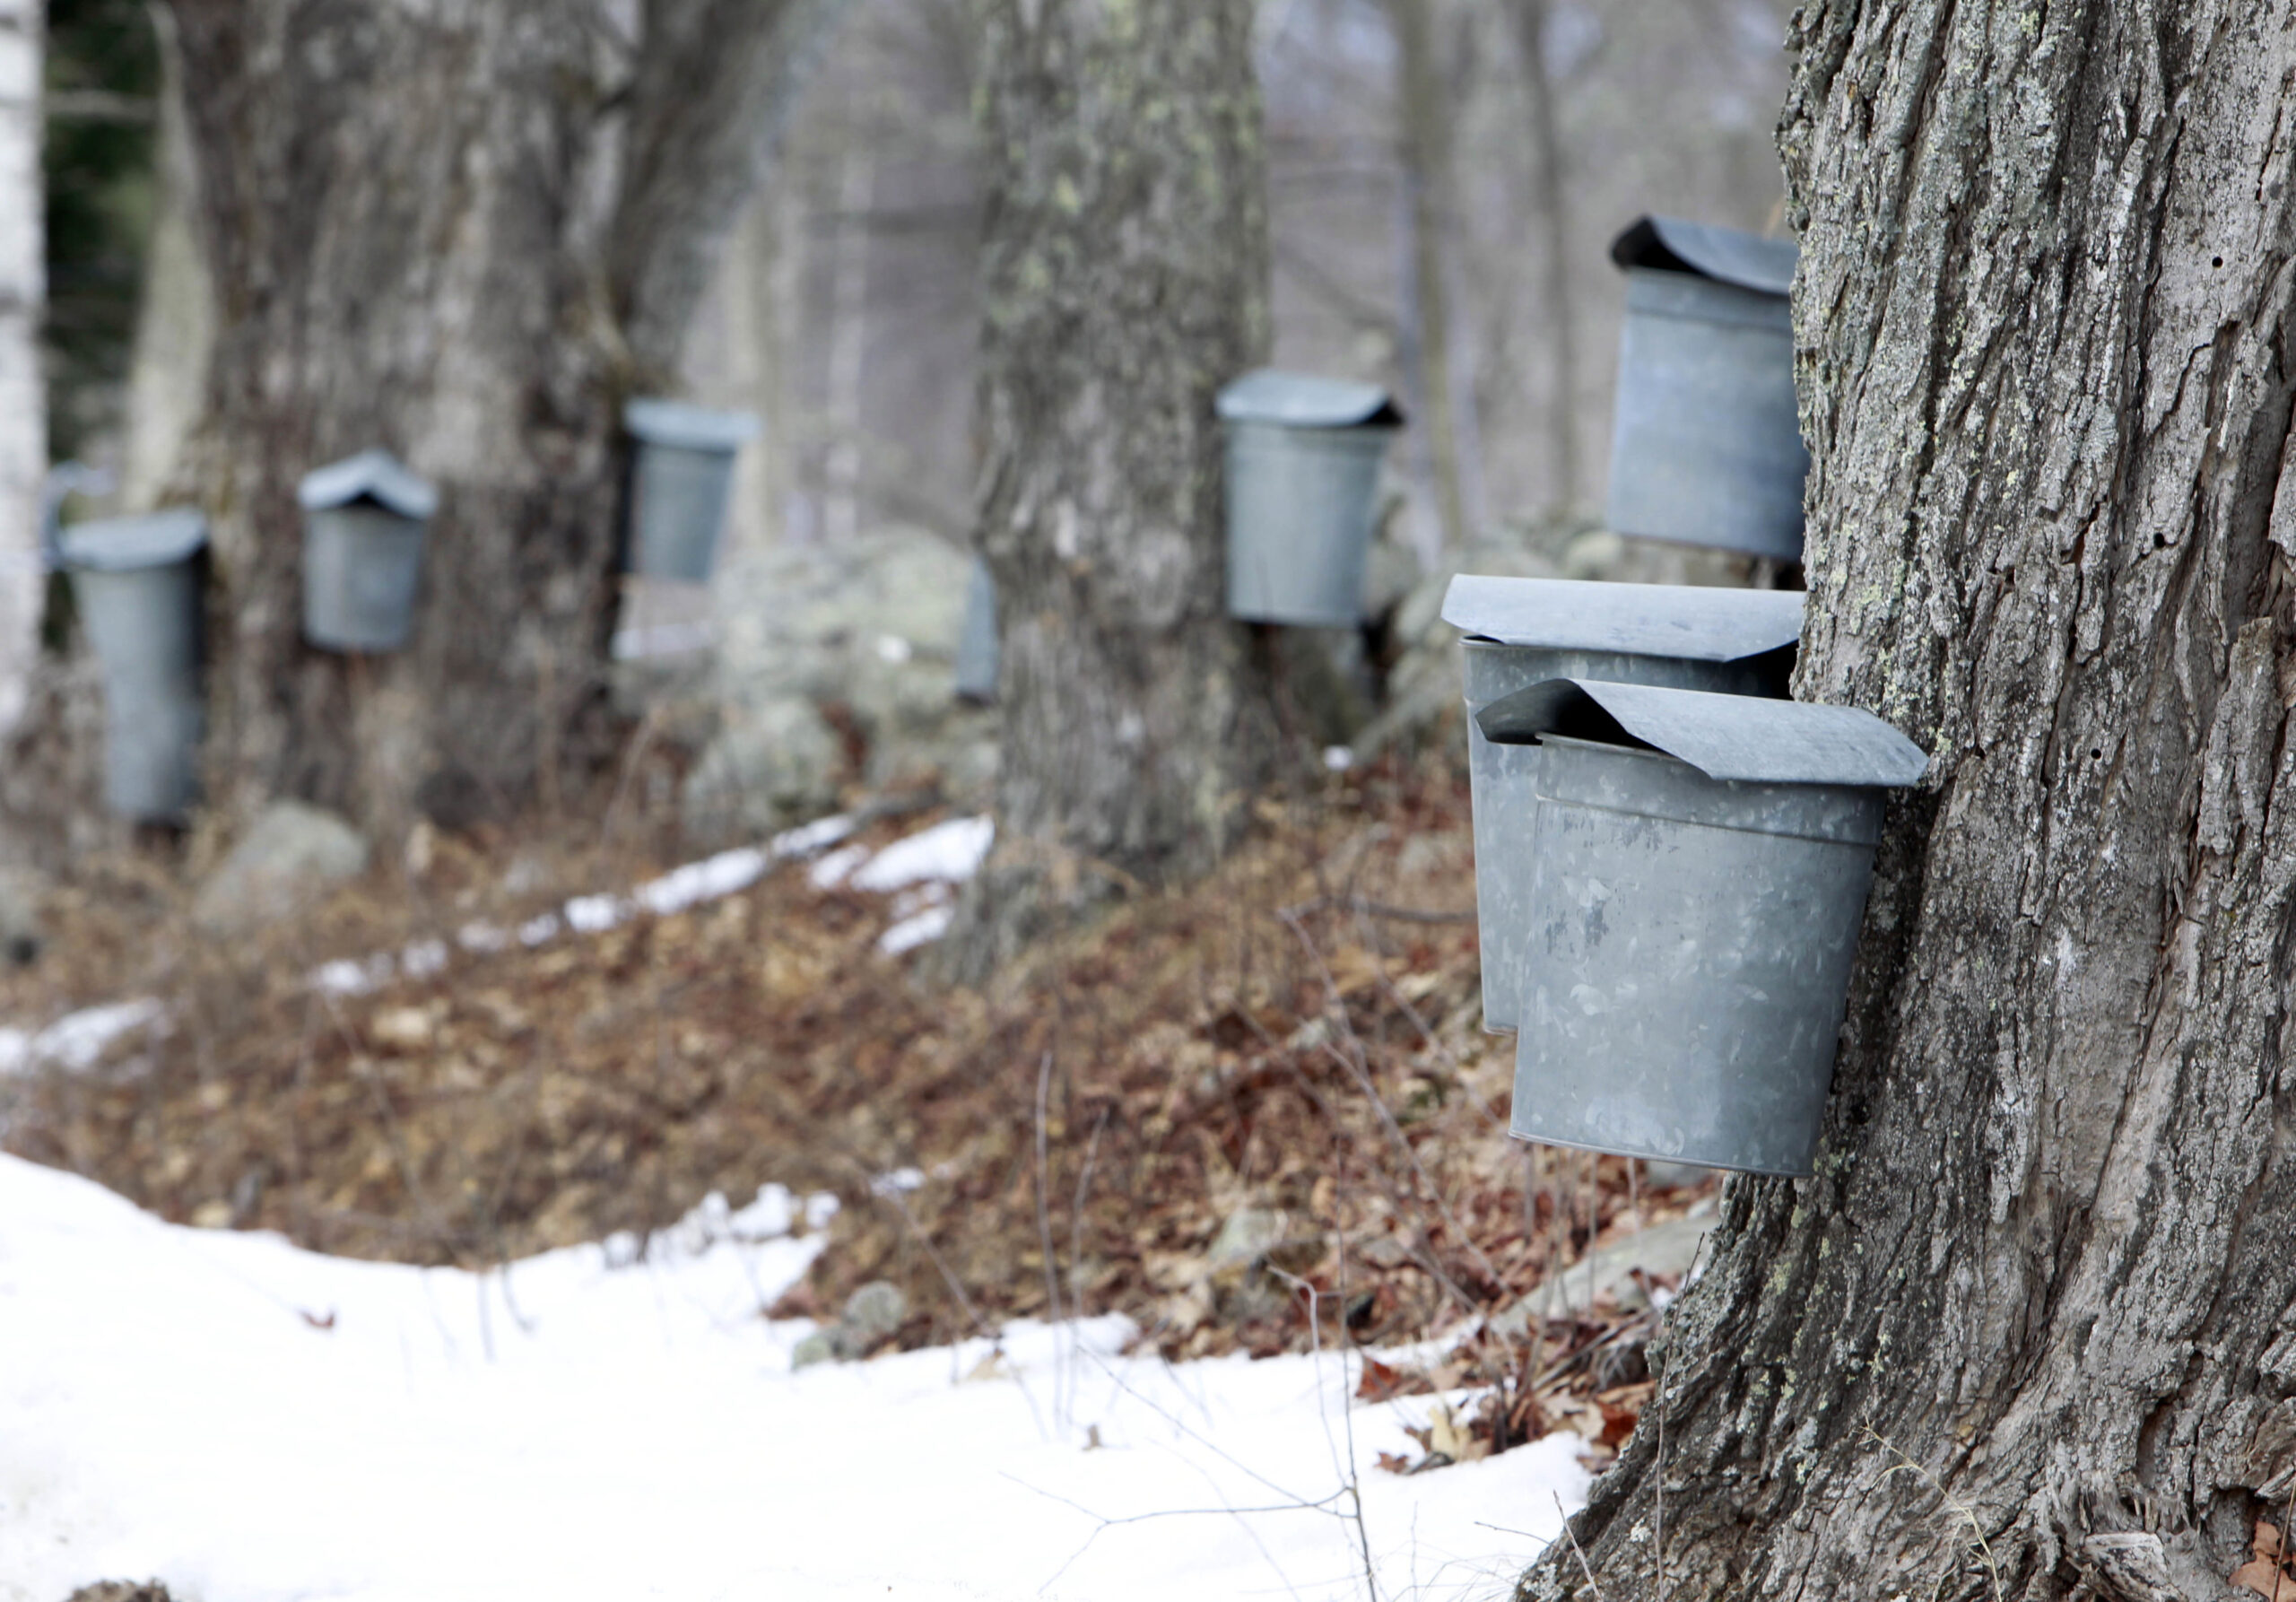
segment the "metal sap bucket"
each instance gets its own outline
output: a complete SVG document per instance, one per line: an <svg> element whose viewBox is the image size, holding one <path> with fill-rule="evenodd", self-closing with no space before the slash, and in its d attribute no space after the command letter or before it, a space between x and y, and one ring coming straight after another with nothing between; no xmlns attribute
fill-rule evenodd
<svg viewBox="0 0 2296 1602"><path fill-rule="evenodd" d="M200 688L202 598L198 557L208 539L204 518L196 509L178 509L144 516L83 523L62 531L57 558L69 573L78 614L103 672L106 711L106 802L114 814L140 821L171 822L184 815L195 794L198 748L204 727Z"/></svg>
<svg viewBox="0 0 2296 1602"><path fill-rule="evenodd" d="M1618 533L1729 549L1764 558L1799 562L1803 540L1803 490L1810 462L1798 431L1789 292L1797 253L1794 243L1662 217L1639 221L1614 241L1611 256L1627 277L1605 521Z"/></svg>
<svg viewBox="0 0 2296 1602"><path fill-rule="evenodd" d="M961 699L981 702L994 701L997 692L1000 665L1000 644L997 631L996 598L993 579L985 561L976 557L970 578L966 607L955 658L955 693Z"/></svg>
<svg viewBox="0 0 2296 1602"><path fill-rule="evenodd" d="M1485 1030L1512 1032L1518 1020L1520 965L1533 921L1531 844L1538 804L1535 774L1542 749L1535 744L1498 744L1485 738L1475 718L1486 705L1547 679L1580 677L1783 699L1801 626L1804 595L1789 592L1459 575L1447 591L1441 617L1461 631Z"/></svg>
<svg viewBox="0 0 2296 1602"><path fill-rule="evenodd" d="M1238 619L1305 626L1354 627L1361 621L1364 565L1371 535L1379 469L1390 439L1404 419L1389 396L1377 387L1260 369L1228 385L1218 396L1218 412L1226 427L1226 501L1228 611Z"/></svg>
<svg viewBox="0 0 2296 1602"><path fill-rule="evenodd" d="M304 635L311 644L331 650L363 652L393 651L404 647L411 632L429 521L437 509L437 492L386 450L371 449L314 471L300 483L297 498L305 513L302 581Z"/></svg>
<svg viewBox="0 0 2296 1602"><path fill-rule="evenodd" d="M737 453L759 431L758 420L750 414L717 411L668 400L640 399L629 402L624 408L624 425L638 444L632 479L627 570L641 577L693 583L706 582L712 575L730 498Z"/></svg>
<svg viewBox="0 0 2296 1602"><path fill-rule="evenodd" d="M1580 679L1548 681L1490 704L1478 716L1485 736L1501 744L1539 741L1538 808L1530 847L1534 923L1523 958L1511 1133L1526 1140L1789 1177L1810 1174L1883 815L1883 789L1917 783L1927 763L1920 749L1882 719L1854 709Z"/></svg>

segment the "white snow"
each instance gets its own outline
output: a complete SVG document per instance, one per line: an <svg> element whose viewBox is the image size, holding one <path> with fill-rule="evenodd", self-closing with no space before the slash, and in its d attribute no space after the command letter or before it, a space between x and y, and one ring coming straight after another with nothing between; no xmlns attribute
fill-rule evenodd
<svg viewBox="0 0 2296 1602"><path fill-rule="evenodd" d="M0 1032L0 1075L52 1065L76 1072L92 1066L117 1040L128 1033L160 1023L164 1010L155 999L141 998L88 1008L70 1014L35 1033L12 1028Z"/></svg>
<svg viewBox="0 0 2296 1602"><path fill-rule="evenodd" d="M855 889L886 894L922 882L961 883L973 877L994 841L994 820L985 816L947 820L888 846L851 873L850 883Z"/></svg>
<svg viewBox="0 0 2296 1602"><path fill-rule="evenodd" d="M952 921L954 910L951 905L930 907L902 919L888 927L878 940L878 951L889 955L897 955L940 939L945 935Z"/></svg>
<svg viewBox="0 0 2296 1602"><path fill-rule="evenodd" d="M804 1271L817 1241L782 1234L810 1205L772 1189L739 1212L717 1200L639 1253L634 1239L552 1253L488 1276L325 1259L269 1238L167 1226L83 1180L0 1157L0 1602L53 1602L97 1578L157 1577L194 1602L572 1602L996 1598L1359 1598L1366 1539L1387 1598L1499 1597L1586 1490L1574 1435L1408 1479L1370 1468L1426 1403L1350 1404L1351 1363L1334 1355L1170 1364L1120 1354L1129 1331L1118 1319L1008 1328L1000 1357L987 1341L792 1373L788 1357L809 1325L765 1321L757 1311ZM1363 1525L1340 1514L1360 1482Z"/></svg>
<svg viewBox="0 0 2296 1602"><path fill-rule="evenodd" d="M809 882L817 889L832 889L844 883L855 867L868 860L872 853L867 847L857 844L829 852L817 860L809 871Z"/></svg>

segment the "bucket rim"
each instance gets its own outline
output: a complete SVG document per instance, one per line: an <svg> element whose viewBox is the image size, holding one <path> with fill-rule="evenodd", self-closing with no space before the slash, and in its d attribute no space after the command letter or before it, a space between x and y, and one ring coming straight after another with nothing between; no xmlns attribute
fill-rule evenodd
<svg viewBox="0 0 2296 1602"><path fill-rule="evenodd" d="M56 547L59 565L67 569L98 572L123 572L165 567L187 561L207 544L208 529L204 513L195 507L167 509L144 515L99 519L70 525L60 531Z"/></svg>

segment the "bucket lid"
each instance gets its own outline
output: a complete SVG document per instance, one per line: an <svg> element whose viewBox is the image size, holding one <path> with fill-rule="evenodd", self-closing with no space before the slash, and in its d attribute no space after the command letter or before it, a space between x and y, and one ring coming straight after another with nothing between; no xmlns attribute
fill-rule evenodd
<svg viewBox="0 0 2296 1602"><path fill-rule="evenodd" d="M1767 294L1788 295L1799 250L1795 241L1671 218L1645 215L1620 234L1611 245L1612 260L1621 268L1641 268L1687 273Z"/></svg>
<svg viewBox="0 0 2296 1602"><path fill-rule="evenodd" d="M111 572L163 566L187 560L207 543L207 527L203 513L196 508L174 508L140 516L87 521L66 527L58 536L58 560L65 567Z"/></svg>
<svg viewBox="0 0 2296 1602"><path fill-rule="evenodd" d="M755 437L760 430L759 419L752 413L716 410L678 401L641 397L629 401L623 408L623 422L629 432L642 442L687 449L733 452Z"/></svg>
<svg viewBox="0 0 2296 1602"><path fill-rule="evenodd" d="M1296 427L1401 427L1405 418L1390 396L1378 386L1261 368L1229 383L1217 396L1217 414L1226 421L1270 422Z"/></svg>
<svg viewBox="0 0 2296 1602"><path fill-rule="evenodd" d="M371 448L312 471L299 483L298 501L308 510L320 510L345 506L369 499L402 517L419 521L430 518L437 510L437 490L383 448Z"/></svg>
<svg viewBox="0 0 2296 1602"><path fill-rule="evenodd" d="M1893 727L1869 712L1854 708L1590 680L1556 679L1536 684L1487 705L1476 717L1484 736L1500 744L1526 744L1544 735L1650 748L1680 759L1716 780L1900 788L1917 782L1926 769L1926 754Z"/></svg>
<svg viewBox="0 0 2296 1602"><path fill-rule="evenodd" d="M1795 644L1801 631L1805 596L1799 591L1459 575L1450 581L1440 616L1467 635L1510 646L1563 650L1600 651L1714 662L1735 661Z"/></svg>

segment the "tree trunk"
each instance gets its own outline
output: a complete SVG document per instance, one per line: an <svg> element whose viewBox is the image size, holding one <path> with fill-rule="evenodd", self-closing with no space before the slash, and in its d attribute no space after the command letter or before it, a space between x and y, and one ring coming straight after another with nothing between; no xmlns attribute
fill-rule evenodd
<svg viewBox="0 0 2296 1602"><path fill-rule="evenodd" d="M1396 39L1400 141L1410 239L1411 317L1420 404L1424 411L1430 470L1445 548L1459 549L1467 539L1467 517L1462 483L1460 439L1451 379L1450 320L1444 245L1451 212L1452 112L1436 50L1434 0L1389 0L1388 8Z"/></svg>
<svg viewBox="0 0 2296 1602"><path fill-rule="evenodd" d="M996 852L968 898L951 968L977 978L1018 945L1117 885L1198 873L1225 850L1269 753L1264 666L1247 631L1225 618L1219 387L1265 355L1268 259L1258 94L1252 73L1250 0L1126 8L1099 0L975 0L985 189L979 540L1000 596L1002 720Z"/></svg>
<svg viewBox="0 0 2296 1602"><path fill-rule="evenodd" d="M199 233L216 290L220 324L186 476L213 522L216 585L211 605L209 799L230 818L284 794L337 806L387 831L420 805L452 820L522 805L596 726L613 601L622 398L667 385L683 330L727 230L756 179L836 0L645 0L631 39L604 5L542 0L410 6L384 0L173 0L198 178ZM300 637L298 479L310 468L374 444L392 448L441 487L412 645L394 657L352 657L310 649Z"/></svg>
<svg viewBox="0 0 2296 1602"><path fill-rule="evenodd" d="M1732 1182L1712 1268L1675 1314L1661 1400L1576 1528L1610 1598L2223 1598L2260 1513L2277 1523L2296 1464L2296 1154L2285 1056L2296 825L2288 709L2296 693L2288 571L2296 544L2296 461L2290 446L2296 275L2288 125L2296 8L2289 0L2196 0L2182 6L1819 0L1800 15L1782 139L1803 253L1796 298L1805 428L1814 455L1808 541L1812 596L1799 693L1876 710L1935 753L1926 793L1896 811L1880 863L1815 1180ZM1582 1595L1567 1545L1526 1580L1529 1596Z"/></svg>
<svg viewBox="0 0 2296 1602"><path fill-rule="evenodd" d="M197 238L197 181L183 94L181 62L171 13L155 5L151 13L158 39L161 66L157 133L153 147L153 202L128 377L120 501L131 511L147 511L164 504L178 475L186 441L199 420L214 335L214 294Z"/></svg>
<svg viewBox="0 0 2296 1602"><path fill-rule="evenodd" d="M1559 88L1551 75L1544 52L1548 0L1518 0L1512 12L1528 109L1526 129L1534 220L1537 233L1539 298L1545 318L1544 346L1550 356L1548 452L1549 496L1553 506L1566 510L1576 506L1579 495L1578 444L1578 314L1571 297L1569 271L1570 232L1558 106Z"/></svg>
<svg viewBox="0 0 2296 1602"><path fill-rule="evenodd" d="M26 708L30 672L36 657L44 585L38 551L48 446L39 342L44 283L40 109L42 13L40 0L0 0L0 736L13 728Z"/></svg>

